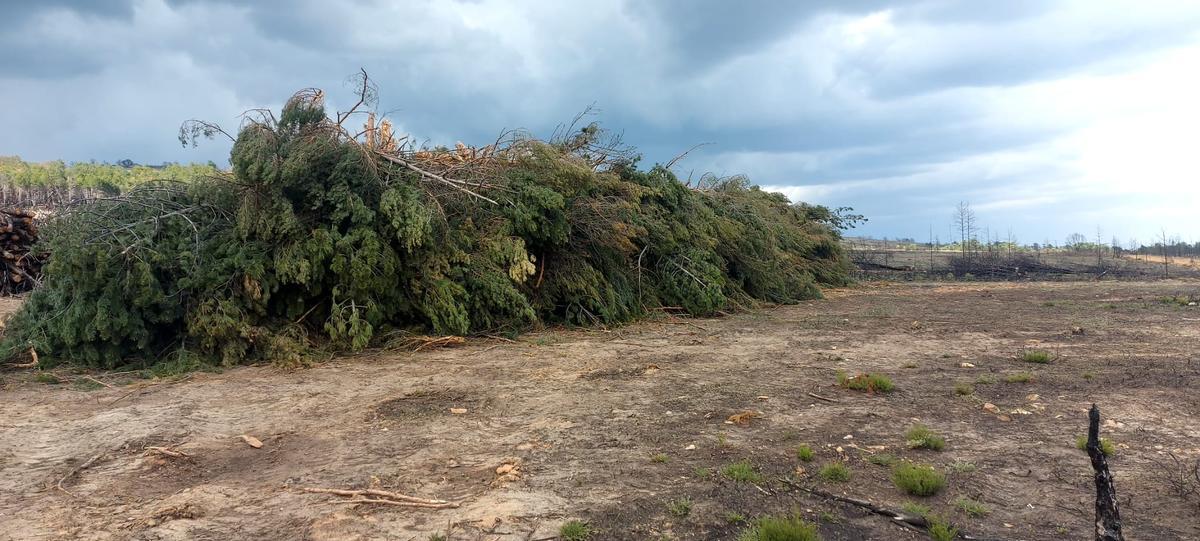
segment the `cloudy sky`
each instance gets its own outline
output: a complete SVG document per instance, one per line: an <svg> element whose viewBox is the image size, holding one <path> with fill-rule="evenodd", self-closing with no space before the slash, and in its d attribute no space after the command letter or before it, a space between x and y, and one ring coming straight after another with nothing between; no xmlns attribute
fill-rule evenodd
<svg viewBox="0 0 1200 541"><path fill-rule="evenodd" d="M709 143L675 167L680 176L741 173L796 200L856 208L872 220L859 232L888 237L947 238L954 205L968 200L993 234L1027 242L1060 241L1071 232L1147 241L1160 230L1200 241L1200 157L1196 133L1200 112L1200 2L1141 0L872 1L589 0L467 1L0 0L0 153L33 160L227 161L228 144L216 141L196 149L182 149L175 138L180 121L196 117L236 128L239 114L250 107L277 107L297 88L326 88L333 110L352 101L345 77L363 67L381 86L380 105L403 131L434 144L487 143L505 128L527 128L543 136L593 102L604 125L619 130L652 162L664 161L698 143Z"/></svg>

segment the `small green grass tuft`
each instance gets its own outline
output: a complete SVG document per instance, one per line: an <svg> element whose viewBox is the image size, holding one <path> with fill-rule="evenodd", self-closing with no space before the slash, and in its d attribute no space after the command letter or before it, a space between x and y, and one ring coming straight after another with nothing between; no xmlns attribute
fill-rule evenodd
<svg viewBox="0 0 1200 541"><path fill-rule="evenodd" d="M974 394L975 392L974 386L972 384L965 382L960 382L955 384L954 389L955 394L961 396L969 396Z"/></svg>
<svg viewBox="0 0 1200 541"><path fill-rule="evenodd" d="M1104 456L1109 457L1116 454L1116 449L1112 441L1107 438L1100 438L1099 446L1101 451ZM1086 452L1088 436L1078 436L1076 439L1076 448Z"/></svg>
<svg viewBox="0 0 1200 541"><path fill-rule="evenodd" d="M851 471L847 466L839 462L835 462L824 465L818 472L818 475L823 479L830 482L847 482L851 477Z"/></svg>
<svg viewBox="0 0 1200 541"><path fill-rule="evenodd" d="M912 426L907 432L905 436L909 447L915 449L927 449L937 451L941 451L945 445L945 441L943 437L937 434L927 427L920 424Z"/></svg>
<svg viewBox="0 0 1200 541"><path fill-rule="evenodd" d="M1046 301L1042 303L1042 306L1047 307L1054 307L1055 305L1056 304L1052 301Z"/></svg>
<svg viewBox="0 0 1200 541"><path fill-rule="evenodd" d="M975 500L963 497L959 497L953 501L953 505L960 511L972 517L981 517L990 514L991 510L984 504Z"/></svg>
<svg viewBox="0 0 1200 541"><path fill-rule="evenodd" d="M572 520L565 523L560 527L559 538L564 541L587 541L593 533L590 526L586 523L578 520Z"/></svg>
<svg viewBox="0 0 1200 541"><path fill-rule="evenodd" d="M73 381L73 387L78 390L88 392L98 390L104 388L104 385L97 381L90 379L79 378Z"/></svg>
<svg viewBox="0 0 1200 541"><path fill-rule="evenodd" d="M908 362L903 365L902 364L902 368L909 369L913 369L918 368L918 364L915 362Z"/></svg>
<svg viewBox="0 0 1200 541"><path fill-rule="evenodd" d="M814 458L815 454L812 448L807 444L803 444L805 445L800 445L797 449L797 458L804 462L811 462Z"/></svg>
<svg viewBox="0 0 1200 541"><path fill-rule="evenodd" d="M862 391L870 393L878 392L881 393L886 393L890 392L894 389L894 385L890 378L881 374L861 374L853 376L849 376L843 372L839 372L837 376L838 385L848 389Z"/></svg>
<svg viewBox="0 0 1200 541"><path fill-rule="evenodd" d="M732 511L728 511L724 517L725 521L729 524L738 524L746 522L747 518L744 514L738 512Z"/></svg>
<svg viewBox="0 0 1200 541"><path fill-rule="evenodd" d="M764 480L762 474L758 472L755 466L748 461L745 460L730 464L722 468L721 472L725 477L737 482L761 483Z"/></svg>
<svg viewBox="0 0 1200 541"><path fill-rule="evenodd" d="M929 530L930 538L934 541L952 541L958 537L958 530L949 524L949 522L938 516L931 515L926 518L929 523Z"/></svg>
<svg viewBox="0 0 1200 541"><path fill-rule="evenodd" d="M789 517L765 517L756 521L754 525L742 532L738 537L737 541L820 541L817 526L797 516Z"/></svg>
<svg viewBox="0 0 1200 541"><path fill-rule="evenodd" d="M1083 379L1087 380L1091 380L1095 378L1095 374L1093 372L1087 371L1089 372L1084 372L1082 375Z"/></svg>
<svg viewBox="0 0 1200 541"><path fill-rule="evenodd" d="M63 382L63 380L55 374L47 372L37 372L34 377L34 381L45 384L58 384Z"/></svg>
<svg viewBox="0 0 1200 541"><path fill-rule="evenodd" d="M665 463L669 461L669 456L661 452L653 455L650 458L653 463Z"/></svg>
<svg viewBox="0 0 1200 541"><path fill-rule="evenodd" d="M1021 359L1026 362L1041 364L1049 364L1053 359L1053 355L1049 352L1042 350L1026 350L1021 354Z"/></svg>
<svg viewBox="0 0 1200 541"><path fill-rule="evenodd" d="M975 384L980 385L988 385L995 384L997 381L994 376L985 374L986 375L981 375L975 380Z"/></svg>
<svg viewBox="0 0 1200 541"><path fill-rule="evenodd" d="M940 491L945 485L945 476L931 466L904 463L896 466L893 470L892 480L895 485L909 494L919 496L931 496Z"/></svg>
<svg viewBox="0 0 1200 541"><path fill-rule="evenodd" d="M707 480L713 478L713 472L712 468L704 467L696 467L693 471L694 475L699 478Z"/></svg>
<svg viewBox="0 0 1200 541"><path fill-rule="evenodd" d="M838 516L828 511L821 511L818 516L819 521L826 523L835 524L841 523L841 517Z"/></svg>
<svg viewBox="0 0 1200 541"><path fill-rule="evenodd" d="M933 510L928 506L913 502L905 502L901 508L905 513L914 516L923 518L929 515Z"/></svg>
<svg viewBox="0 0 1200 541"><path fill-rule="evenodd" d="M897 463L898 459L895 455L883 453L868 456L866 460L872 464L889 467Z"/></svg>
<svg viewBox="0 0 1200 541"><path fill-rule="evenodd" d="M954 473L962 474L969 473L976 471L977 467L974 463L965 461L956 461L949 466Z"/></svg>
<svg viewBox="0 0 1200 541"><path fill-rule="evenodd" d="M1033 381L1034 377L1033 375L1027 372L1019 372L1021 373L1010 374L1004 377L1004 381L1007 383L1028 383Z"/></svg>
<svg viewBox="0 0 1200 541"><path fill-rule="evenodd" d="M445 535L438 533L429 535L428 541L448 541L448 539Z"/></svg>
<svg viewBox="0 0 1200 541"><path fill-rule="evenodd" d="M693 504L692 500L688 497L685 497L673 500L667 503L667 507L670 513L678 517L684 517L690 514Z"/></svg>

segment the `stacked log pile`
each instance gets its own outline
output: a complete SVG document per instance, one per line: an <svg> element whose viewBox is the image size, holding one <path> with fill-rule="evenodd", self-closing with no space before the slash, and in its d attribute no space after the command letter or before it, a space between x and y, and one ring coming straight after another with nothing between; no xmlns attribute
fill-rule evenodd
<svg viewBox="0 0 1200 541"><path fill-rule="evenodd" d="M33 248L39 238L33 210L19 209L0 209L0 275L0 296L14 295L30 290L40 282L42 266L49 254L37 253Z"/></svg>

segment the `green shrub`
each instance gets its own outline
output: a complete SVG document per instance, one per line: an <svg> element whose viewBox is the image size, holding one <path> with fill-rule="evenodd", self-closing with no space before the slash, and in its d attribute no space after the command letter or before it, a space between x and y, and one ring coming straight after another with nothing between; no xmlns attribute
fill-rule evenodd
<svg viewBox="0 0 1200 541"><path fill-rule="evenodd" d="M1004 381L1008 383L1027 383L1033 381L1034 377L1032 374L1025 372L1016 373L1005 376Z"/></svg>
<svg viewBox="0 0 1200 541"><path fill-rule="evenodd" d="M835 462L824 465L817 474L824 480L832 482L847 482L851 477L851 471L847 466L839 462Z"/></svg>
<svg viewBox="0 0 1200 541"><path fill-rule="evenodd" d="M926 517L929 524L929 532L930 536L933 541L952 541L957 538L958 534L957 528L953 527L943 518L931 515Z"/></svg>
<svg viewBox="0 0 1200 541"><path fill-rule="evenodd" d="M593 532L588 524L578 520L572 520L563 524L560 528L559 538L564 541L586 541L591 538Z"/></svg>
<svg viewBox="0 0 1200 541"><path fill-rule="evenodd" d="M676 499L668 502L667 506L670 513L678 517L684 517L690 514L693 503L691 499L687 497Z"/></svg>
<svg viewBox="0 0 1200 541"><path fill-rule="evenodd" d="M1100 438L1099 445L1102 454L1107 457L1116 455L1116 450L1115 445L1107 438ZM1086 452L1088 439L1087 436L1078 436L1076 439L1076 448Z"/></svg>
<svg viewBox="0 0 1200 541"><path fill-rule="evenodd" d="M757 520L753 525L738 536L738 541L821 541L816 525L807 521L798 516L790 517L765 517Z"/></svg>
<svg viewBox="0 0 1200 541"><path fill-rule="evenodd" d="M954 390L956 395L963 396L969 396L975 393L974 386L969 383L964 382L960 382L955 384Z"/></svg>
<svg viewBox="0 0 1200 541"><path fill-rule="evenodd" d="M892 480L897 487L912 495L921 496L930 496L935 494L945 486L945 476L930 466L904 463L896 466L893 470Z"/></svg>
<svg viewBox="0 0 1200 541"><path fill-rule="evenodd" d="M945 442L944 438L923 425L918 424L913 426L907 431L905 436L908 446L915 449L926 449L940 451L944 448Z"/></svg>
<svg viewBox="0 0 1200 541"><path fill-rule="evenodd" d="M797 458L804 462L811 462L814 458L815 454L811 446L806 444L800 445L797 449Z"/></svg>
<svg viewBox="0 0 1200 541"><path fill-rule="evenodd" d="M840 386L849 389L863 391L870 393L878 392L883 393L890 392L895 388L890 378L884 375L878 374L862 374L850 376L840 371L837 376L837 381Z"/></svg>
<svg viewBox="0 0 1200 541"><path fill-rule="evenodd" d="M115 198L90 200L61 214L42 227L44 249L53 254L44 269L44 282L9 321L0 357L35 348L46 366L65 361L101 368L151 366L178 353L222 365L268 360L301 365L315 353L363 349L399 332L453 334L520 331L538 322L589 325L628 322L662 306L677 306L696 316L761 302L792 303L819 296L818 284L846 284L849 266L839 242L839 230L860 218L837 210L790 202L784 195L760 190L742 177L703 177L696 188L683 184L664 166L641 169L631 148L596 153L609 140L594 124L546 143L520 136L485 159L458 161L454 149L433 149L400 155L375 152L327 117L319 91L304 91L289 99L277 118L267 113L250 118L238 133L231 152L232 172L213 172L186 182L143 183ZM214 130L192 125L181 137L211 135Z"/></svg>
<svg viewBox="0 0 1200 541"><path fill-rule="evenodd" d="M737 482L760 483L763 481L763 475L759 473L754 465L748 461L745 460L730 464L722 468L721 472L725 477Z"/></svg>

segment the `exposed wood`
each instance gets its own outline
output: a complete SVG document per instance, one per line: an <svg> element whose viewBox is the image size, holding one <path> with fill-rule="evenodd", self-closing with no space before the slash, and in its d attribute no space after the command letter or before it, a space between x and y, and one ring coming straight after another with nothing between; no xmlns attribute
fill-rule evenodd
<svg viewBox="0 0 1200 541"><path fill-rule="evenodd" d="M34 222L34 211L16 208L14 209L0 209L0 295L13 295L29 291L41 283L41 269L47 258L47 254L34 252L33 248L38 239L38 229Z"/></svg>

